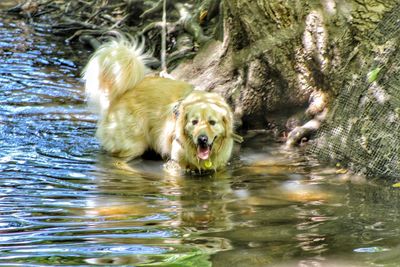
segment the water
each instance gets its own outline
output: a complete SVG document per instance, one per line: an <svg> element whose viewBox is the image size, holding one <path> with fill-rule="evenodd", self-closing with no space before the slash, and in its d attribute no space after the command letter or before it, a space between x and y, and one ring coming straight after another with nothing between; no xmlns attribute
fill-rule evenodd
<svg viewBox="0 0 400 267"><path fill-rule="evenodd" d="M94 135L96 118L85 107L82 83L79 78L81 69L89 54L83 47L69 46L43 32L36 32L21 20L1 15L0 21L0 266L282 266L396 266L400 265L399 190L379 180L364 181L361 177L349 175L338 169L321 165L303 155L301 150L285 151L265 137L249 137L239 152L240 160L226 172L212 177L184 177L179 179L166 176L162 171L162 161L140 160L131 163L144 172L141 176L115 168L107 155L102 154Z"/></svg>

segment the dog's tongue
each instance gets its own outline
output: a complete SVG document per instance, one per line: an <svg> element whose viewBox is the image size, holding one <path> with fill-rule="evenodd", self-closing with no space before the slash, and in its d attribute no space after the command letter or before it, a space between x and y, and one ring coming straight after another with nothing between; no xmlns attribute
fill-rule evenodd
<svg viewBox="0 0 400 267"><path fill-rule="evenodd" d="M210 150L209 147L201 148L203 147L198 147L197 152L197 156L199 159L206 160L208 159L210 154Z"/></svg>

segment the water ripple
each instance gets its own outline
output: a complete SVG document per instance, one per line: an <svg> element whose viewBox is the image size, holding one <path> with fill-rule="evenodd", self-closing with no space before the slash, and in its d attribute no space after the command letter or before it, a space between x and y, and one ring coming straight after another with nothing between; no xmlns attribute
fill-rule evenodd
<svg viewBox="0 0 400 267"><path fill-rule="evenodd" d="M399 244L400 231L398 227L400 190L368 183L361 185L341 182L343 174L337 175L335 169L322 169L316 161L311 161L300 151L283 150L262 138L247 139L241 153L240 168L234 167L212 177L170 177L162 171L162 162L139 160L129 163L140 171L134 173L116 168L112 163L114 159L102 154L100 146L94 137L97 117L86 110L82 82L79 77L84 62L89 56L83 47L72 47L47 34L49 27L41 24L39 30L33 29L22 20L0 16L0 266L86 266L90 265L117 266L237 266L270 266L283 259L291 259L287 266L298 266L308 262L325 267L323 260L342 255L374 267L374 261L380 257L397 267L399 260L395 253ZM349 266L329 261L327 266Z"/></svg>

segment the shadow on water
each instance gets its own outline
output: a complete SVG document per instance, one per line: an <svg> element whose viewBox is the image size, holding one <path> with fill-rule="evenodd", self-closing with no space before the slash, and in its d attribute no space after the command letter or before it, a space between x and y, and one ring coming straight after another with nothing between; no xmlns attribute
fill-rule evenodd
<svg viewBox="0 0 400 267"><path fill-rule="evenodd" d="M262 137L249 138L240 150L240 160L225 172L211 177L170 177L163 173L161 161L138 160L130 164L144 171L139 175L115 168L110 157L102 154L94 135L96 118L86 110L79 72L89 54L83 48L67 46L44 33L36 32L23 22L14 18L1 16L0 25L0 266L87 266L91 265L120 266L394 266L400 261L399 238L399 192L378 181L364 181L321 165L303 155L302 150L288 151Z"/></svg>

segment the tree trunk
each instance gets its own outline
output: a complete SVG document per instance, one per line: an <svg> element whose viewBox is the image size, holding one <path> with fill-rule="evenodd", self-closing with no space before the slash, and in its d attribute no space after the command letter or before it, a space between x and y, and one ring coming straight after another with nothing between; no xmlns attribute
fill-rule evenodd
<svg viewBox="0 0 400 267"><path fill-rule="evenodd" d="M364 42L368 42L367 38L370 31L374 29L384 14L392 8L399 1L329 1L290 1L266 0L258 1L236 0L225 0L222 5L224 20L224 38L220 41L215 41L202 49L194 60L181 65L173 72L177 77L188 80L197 86L224 94L234 107L235 113L241 120L244 128L264 128L285 123L280 118L289 118L305 107L313 96L319 96L319 101L315 101L308 111L312 116L324 110L326 100L331 102L351 76L351 72L357 72L358 64L354 49ZM354 66L353 71L348 65Z"/></svg>
<svg viewBox="0 0 400 267"><path fill-rule="evenodd" d="M223 4L224 20L224 38L205 47L193 61L181 65L175 72L180 78L187 78L197 86L224 94L234 107L237 118L241 119L244 128L264 128L274 125L283 125L283 130L291 131L288 138L289 144L301 141L304 135L316 130L323 120L322 127L310 149L317 157L331 160L342 166L347 166L371 176L400 177L400 138L397 133L400 128L400 66L400 25L400 4L398 0L380 1L376 0L308 1L269 1L225 0ZM300 107L311 120L303 126L298 127L297 113Z"/></svg>

